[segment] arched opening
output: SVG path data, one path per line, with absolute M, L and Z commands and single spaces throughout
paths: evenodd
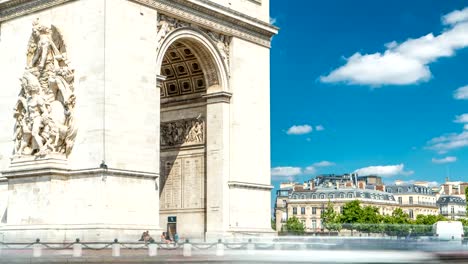
M 207 139 L 209 113 L 210 109 L 207 104 L 209 95 L 227 89 L 222 61 L 211 42 L 202 33 L 189 29 L 177 29 L 166 37 L 159 49 L 158 62 L 159 67 L 158 84 L 160 91 L 160 201 L 159 211 L 161 227 L 172 235 L 177 232 L 180 237 L 203 238 L 208 230 L 209 217 L 208 212 L 207 193 L 208 189 L 218 188 L 213 186 L 207 187 L 209 183 L 209 164 L 213 164 L 207 155 L 210 143 Z

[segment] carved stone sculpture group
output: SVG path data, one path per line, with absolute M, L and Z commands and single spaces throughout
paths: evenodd
M 188 119 L 186 120 L 179 120 L 171 122 L 163 123 L 161 125 L 161 146 L 175 146 L 197 144 L 204 142 L 204 121 L 200 119 Z
M 18 156 L 31 155 L 42 156 L 51 153 L 59 153 L 68 156 L 72 150 L 77 131 L 74 120 L 75 97 L 73 84 L 74 80 L 74 71 L 70 66 L 67 57 L 65 44 L 62 35 L 54 25 L 49 26 L 41 25 L 37 19 L 33 24 L 32 34 L 28 43 L 27 56 L 27 65 L 21 80 L 21 88 L 14 111 L 14 117 L 16 121 L 14 132 L 14 154 Z

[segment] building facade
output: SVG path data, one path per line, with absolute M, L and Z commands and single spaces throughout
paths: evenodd
M 217 238 L 247 233 L 270 234 L 270 175 L 269 62 L 271 38 L 279 29 L 269 24 L 269 0 L 237 1 L 215 0 L 141 0 L 0 0 L 0 123 L 5 129 L 0 130 L 0 229 L 5 241 L 34 241 L 38 236 L 43 241 L 71 241 L 77 238 L 88 241 L 120 239 L 134 241 L 145 229 L 154 234 L 162 231 L 177 232 L 181 237 L 204 238 Z
M 281 189 L 277 191 L 276 206 L 275 204 L 276 230 L 279 231 L 284 230 L 284 226 L 289 217 L 296 217 L 304 224 L 306 232 L 322 232 L 324 229 L 321 218 L 322 214 L 330 201 L 333 205 L 335 212 L 342 213 L 343 206 L 347 203 L 356 200 L 360 201 L 362 206 L 370 206 L 377 207 L 381 215 L 386 215 L 391 214 L 398 205 L 393 195 L 385 192 L 366 189 L 350 188 L 337 189 L 320 187 L 310 190 L 299 188 L 293 188 Z
M 382 181 L 381 177 L 373 175 L 367 176 L 359 176 L 356 174 L 346 174 L 340 175 L 326 174 L 317 176 L 317 177 L 301 184 L 290 182 L 281 184 L 280 189 L 276 192 L 275 211 L 275 223 L 277 232 L 283 230 L 288 218 L 295 216 L 303 223 L 306 228 L 306 232 L 320 232 L 324 231 L 321 219 L 321 215 L 330 201 L 333 205 L 335 212 L 341 213 L 344 205 L 348 202 L 355 200 L 360 201 L 362 206 L 372 206 L 378 208 L 380 215 L 391 215 L 396 208 L 401 208 L 411 219 L 415 220 L 418 215 L 438 215 L 441 210 L 436 202 L 436 196 L 427 182 L 417 182 L 413 184 L 408 184 L 397 180 L 395 185 L 385 185 Z M 462 209 L 457 207 L 458 212 Z
M 396 182 L 398 183 L 394 185 L 389 185 L 385 186 L 386 192 L 393 194 L 397 202 L 399 207 L 403 209 L 404 212 L 408 214 L 411 219 L 416 219 L 417 215 L 435 215 L 439 214 L 439 210 L 436 203 L 436 195 L 432 192 L 432 188 L 423 184 L 410 184 L 400 183 Z
M 446 195 L 448 196 L 442 196 L 438 199 L 437 204 L 439 208 L 439 213 L 449 219 L 455 220 L 467 218 L 466 205 L 467 207 L 466 200 L 461 198 L 457 196 L 452 196 Z

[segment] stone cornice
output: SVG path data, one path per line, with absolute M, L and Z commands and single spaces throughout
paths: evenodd
M 91 176 L 95 175 L 104 176 L 114 176 L 150 178 L 156 178 L 160 177 L 158 173 L 153 173 L 137 171 L 116 169 L 108 168 L 109 169 L 96 168 L 73 170 L 57 168 L 53 168 L 41 167 L 43 168 L 19 169 L 11 169 L 3 172 L 3 177 L 7 179 L 21 177 L 27 177 L 50 176 L 52 177 L 57 176 L 63 176 L 67 177 L 80 176 Z
M 189 21 L 201 27 L 222 33 L 226 35 L 233 36 L 256 43 L 263 46 L 270 47 L 271 37 L 278 33 L 278 28 L 264 22 L 241 13 L 206 0 L 131 0 L 154 8 L 165 14 L 182 20 Z
M 129 0 L 158 10 L 163 13 L 173 17 L 188 21 L 198 26 L 222 33 L 226 35 L 237 37 L 263 46 L 270 47 L 271 37 L 278 33 L 278 28 L 265 22 L 225 7 L 207 0 Z M 0 22 L 8 20 L 68 2 L 78 0 L 11 0 L 7 1 L 0 1 Z
M 12 0 L 6 1 L 0 1 L 0 22 L 1 22 L 25 15 L 42 10 L 48 8 L 56 6 L 68 2 L 75 1 L 77 0 Z
M 229 181 L 228 184 L 229 188 L 230 187 L 249 189 L 254 189 L 270 191 L 274 187 L 271 185 L 261 184 L 245 182 L 231 181 Z

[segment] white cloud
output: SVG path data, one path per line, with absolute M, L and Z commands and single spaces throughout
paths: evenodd
M 325 128 L 321 125 L 317 125 L 315 128 L 316 131 L 323 131 Z
M 468 21 L 468 7 L 467 7 L 462 10 L 457 10 L 450 13 L 442 17 L 442 20 L 445 25 L 449 25 Z
M 468 130 L 468 124 L 465 124 L 464 126 L 464 130 Z
M 439 159 L 435 158 L 432 158 L 432 162 L 436 164 L 441 164 L 452 163 L 457 161 L 457 158 L 453 156 L 447 156 L 447 157 Z
M 456 120 L 455 118 L 454 122 L 459 123 L 468 123 L 468 113 L 467 113 L 460 115 L 456 116 Z
M 458 134 L 454 133 L 446 134 L 442 136 L 431 139 L 428 143 L 429 146 L 427 148 L 434 150 L 441 154 L 446 153 L 451 150 L 452 150 L 468 146 L 468 130 L 466 130 Z
M 428 65 L 440 58 L 453 56 L 456 50 L 464 48 L 468 46 L 468 21 L 465 17 L 467 8 L 463 10 L 450 13 L 443 17 L 444 23 L 449 27 L 440 34 L 436 36 L 432 33 L 426 35 L 415 39 L 409 39 L 399 44 L 395 41 L 386 45 L 387 50 L 382 53 L 364 54 L 356 53 L 347 59 L 346 64 L 334 70 L 329 75 L 320 77 L 322 82 L 332 83 L 333 82 L 343 82 L 351 84 L 356 84 L 376 86 L 387 85 L 401 85 L 414 84 L 419 82 L 428 81 L 432 75 Z
M 351 84 L 362 84 L 376 86 L 384 84 L 401 85 L 413 83 L 420 81 L 425 81 L 430 79 L 431 75 L 429 68 L 418 61 L 414 59 L 405 57 L 399 54 L 387 51 L 385 54 L 376 53 L 363 55 L 359 53 L 356 53 L 350 57 L 345 65 L 333 71 L 327 76 L 323 76 L 320 78 L 322 82 L 330 83 L 335 82 L 345 82 Z
M 312 126 L 305 124 L 307 125 L 294 125 L 288 129 L 287 134 L 290 135 L 298 135 L 307 134 L 311 132 L 312 132 L 313 129 Z
M 274 176 L 286 177 L 290 177 L 298 175 L 302 173 L 302 171 L 300 167 L 294 167 L 287 166 L 283 167 L 275 167 L 271 169 L 271 175 Z
M 405 171 L 404 168 L 404 164 L 397 164 L 397 165 L 375 166 L 371 166 L 358 169 L 353 172 L 357 173 L 362 176 L 369 175 L 377 175 L 383 177 L 390 177 L 398 175 L 410 175 L 414 173 L 413 171 Z
M 335 164 L 335 163 L 328 161 L 319 161 L 321 162 L 317 162 L 313 164 L 313 166 L 318 167 L 325 167 L 334 166 Z
M 457 89 L 454 93 L 454 98 L 458 100 L 468 100 L 468 85 L 461 87 Z
M 304 173 L 304 174 L 308 174 L 308 175 L 312 174 L 316 174 L 317 173 L 317 169 L 313 166 L 309 166 L 305 168 Z
M 441 185 L 436 181 L 432 181 L 428 182 L 426 181 L 412 180 L 404 181 L 400 180 L 396 180 L 394 183 L 395 185 L 398 181 L 398 183 L 403 184 L 415 184 L 417 182 L 423 182 L 427 183 L 429 187 L 433 187 Z

